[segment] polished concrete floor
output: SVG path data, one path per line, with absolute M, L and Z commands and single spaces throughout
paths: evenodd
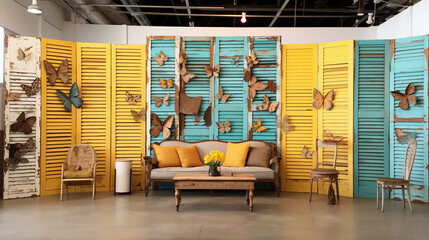
M 215 192 L 213 197 L 208 191 L 183 192 L 180 212 L 175 211 L 174 194 L 172 190 L 160 190 L 151 193 L 147 199 L 141 191 L 130 195 L 113 196 L 113 193 L 97 193 L 96 200 L 92 200 L 89 193 L 72 193 L 61 203 L 58 196 L 51 196 L 14 200 L 0 200 L 0 240 L 19 239 L 331 239 L 385 239 L 394 240 L 429 239 L 429 204 L 414 203 L 415 213 L 410 213 L 409 209 L 403 209 L 401 201 L 387 200 L 384 214 L 378 211 L 374 199 L 360 199 L 342 198 L 339 205 L 331 206 L 326 204 L 326 195 L 314 195 L 313 202 L 308 203 L 307 194 L 293 193 L 282 193 L 280 199 L 267 191 L 255 191 L 255 212 L 250 213 L 245 202 L 244 191 L 229 191 Z

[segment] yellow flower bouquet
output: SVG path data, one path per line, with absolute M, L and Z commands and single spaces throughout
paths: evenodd
M 220 176 L 220 166 L 225 160 L 225 155 L 224 153 L 217 150 L 214 150 L 204 157 L 204 163 L 207 165 L 209 165 L 209 175 L 212 176 Z

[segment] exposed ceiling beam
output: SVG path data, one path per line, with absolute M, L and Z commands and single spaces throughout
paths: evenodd
M 272 27 L 280 15 L 283 11 L 283 10 L 286 6 L 290 0 L 284 0 L 283 4 L 282 5 L 278 11 L 276 15 L 273 19 L 269 25 L 269 27 Z
M 87 23 L 92 24 L 92 23 L 88 18 L 84 16 L 80 13 L 78 12 L 76 8 L 69 4 L 67 1 L 63 0 L 56 0 L 57 3 L 63 6 L 74 14 L 75 16 L 80 18 L 84 20 L 86 24 Z
M 194 21 L 191 21 L 191 11 L 190 7 L 189 0 L 185 0 L 186 5 L 188 14 L 188 18 L 189 24 L 190 27 L 194 27 Z
M 145 26 L 149 26 L 150 24 L 150 22 L 148 18 L 143 14 L 138 12 L 140 9 L 137 7 L 125 7 L 130 14 L 137 20 L 140 25 Z M 122 4 L 126 5 L 130 5 L 131 1 L 132 0 L 120 0 Z

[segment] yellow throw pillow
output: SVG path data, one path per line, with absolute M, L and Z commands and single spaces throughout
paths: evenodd
M 158 161 L 158 167 L 162 168 L 165 167 L 181 167 L 181 164 L 176 150 L 176 146 L 161 146 L 154 144 L 153 143 L 153 147 Z
M 200 159 L 197 148 L 195 145 L 193 145 L 189 147 L 178 147 L 176 148 L 182 167 L 186 168 L 190 167 L 203 166 L 203 164 Z
M 228 142 L 227 151 L 225 161 L 223 165 L 221 166 L 230 167 L 244 167 L 246 163 L 246 160 L 250 144 L 251 143 L 234 143 Z

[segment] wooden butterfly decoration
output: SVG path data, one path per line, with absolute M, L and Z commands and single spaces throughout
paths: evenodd
M 18 54 L 17 59 L 21 61 L 24 60 L 26 62 L 28 62 L 31 56 L 31 53 L 25 53 L 25 51 L 20 48 L 18 48 Z M 31 47 L 30 48 L 31 50 Z M 27 49 L 26 50 L 27 52 Z
M 288 115 L 284 115 L 281 126 L 282 131 L 287 133 L 288 132 L 292 131 L 294 128 L 294 127 L 290 122 Z
M 271 103 L 270 104 L 269 97 L 265 94 L 262 106 L 259 107 L 258 105 L 257 109 L 258 111 L 263 110 L 269 110 L 267 111 L 272 112 L 276 111 L 277 107 L 279 104 L 279 102 L 275 102 Z
M 160 50 L 159 57 L 153 57 L 153 59 L 157 62 L 159 66 L 163 66 L 164 64 L 164 62 L 168 61 L 168 57 L 166 57 L 164 53 L 161 51 Z
M 220 69 L 220 64 L 217 65 L 213 68 L 210 67 L 210 65 L 204 65 L 204 68 L 206 72 L 207 77 L 213 77 L 211 76 L 218 77 L 219 77 Z
M 127 103 L 128 101 L 130 105 L 131 104 L 135 105 L 141 97 L 141 95 L 139 94 L 134 95 L 129 93 L 127 90 L 125 93 L 126 95 L 125 100 Z
M 169 80 L 164 80 L 160 78 L 158 78 L 158 80 L 160 84 L 163 89 L 170 88 L 173 86 L 172 78 L 168 79 Z
M 319 109 L 323 106 L 326 110 L 328 110 L 332 109 L 333 105 L 332 103 L 334 96 L 334 90 L 330 90 L 324 97 L 323 94 L 321 92 L 316 89 L 314 89 L 313 94 L 313 99 L 315 99 L 315 101 L 313 103 L 313 107 L 317 109 Z
M 9 93 L 8 92 L 6 88 L 4 94 L 5 95 L 5 99 L 10 100 L 8 101 L 12 100 L 15 101 L 19 100 L 19 99 L 22 94 L 20 93 L 13 92 Z
M 155 106 L 158 107 L 160 107 L 163 103 L 166 107 L 167 106 L 169 105 L 168 100 L 170 95 L 169 93 L 165 95 L 164 96 L 161 100 L 161 98 L 156 96 L 152 96 L 152 98 L 153 98 L 155 102 Z
M 229 126 L 231 126 L 229 118 L 228 118 L 225 123 L 226 124 L 222 124 L 218 122 L 216 122 L 216 123 L 218 127 L 218 131 L 221 133 L 227 133 L 231 131 L 231 127 Z
M 146 112 L 145 108 L 143 108 L 138 112 L 134 110 L 130 110 L 131 114 L 133 117 L 135 122 L 139 122 L 147 120 L 146 119 Z
M 405 133 L 400 129 L 395 128 L 395 134 L 399 143 L 404 144 L 408 144 L 410 141 L 415 139 L 416 138 L 416 134 L 413 132 L 409 132 Z
M 188 71 L 187 70 L 186 66 L 187 65 L 183 64 L 181 69 L 180 74 L 184 82 L 187 83 L 189 82 L 189 80 L 194 78 L 198 75 L 193 74 Z
M 35 149 L 35 143 L 32 137 L 31 137 L 27 139 L 27 140 L 24 144 L 20 143 L 17 143 L 16 145 L 17 150 L 18 149 L 20 153 L 24 154 Z
M 168 139 L 171 134 L 170 128 L 171 128 L 173 121 L 173 115 L 168 116 L 163 123 L 158 116 L 154 113 L 151 113 L 151 123 L 155 126 L 150 129 L 150 133 L 152 137 L 158 137 L 161 131 L 164 139 Z
M 276 90 L 276 86 L 274 82 L 275 81 L 269 80 L 268 83 L 268 87 L 271 92 L 277 91 Z
M 253 124 L 251 128 L 257 132 L 255 133 L 259 133 L 263 131 L 267 130 L 267 127 L 262 126 L 261 120 L 259 117 L 257 121 L 254 125 Z
M 251 68 L 252 67 L 255 65 L 257 65 L 259 63 L 259 59 L 258 61 L 255 53 L 252 49 L 251 56 L 246 56 L 245 59 L 247 60 L 248 66 L 249 67 Z
M 14 171 L 17 167 L 19 163 L 28 163 L 29 161 L 28 159 L 20 157 L 22 156 L 22 155 L 20 151 L 15 151 L 13 158 L 9 158 L 5 159 L 11 171 Z
M 256 91 L 260 91 L 266 89 L 268 87 L 267 84 L 261 83 L 263 82 L 258 82 L 256 76 L 252 76 L 251 79 L 249 86 L 249 98 L 253 99 L 256 95 Z
M 333 136 L 333 134 L 328 130 L 324 130 L 323 137 L 324 137 L 324 141 L 322 142 L 329 142 L 336 143 L 340 142 L 343 138 L 342 136 Z
M 303 150 L 302 148 L 301 156 L 307 158 L 307 159 L 311 159 L 314 152 L 315 151 L 309 151 L 307 147 L 304 145 Z
M 204 123 L 205 121 L 204 125 L 209 127 L 210 126 L 212 125 L 211 118 L 211 105 L 209 105 L 205 111 L 203 118 L 204 116 Z
M 72 104 L 77 108 L 78 108 L 82 107 L 83 103 L 83 100 L 77 96 L 79 96 L 79 90 L 77 84 L 78 83 L 73 83 L 73 84 L 70 89 L 69 94 L 69 96 L 68 96 L 60 90 L 56 89 L 57 94 L 61 100 L 62 101 L 64 102 L 64 108 L 69 112 L 71 112 L 71 104 Z
M 224 94 L 221 85 L 219 85 L 218 93 L 217 93 L 216 97 L 222 101 L 224 103 L 226 102 L 231 95 L 232 94 Z
M 36 121 L 36 117 L 34 116 L 26 118 L 25 116 L 25 112 L 21 112 L 21 113 L 16 120 L 17 122 L 12 124 L 10 127 L 10 131 L 13 132 L 22 132 L 25 134 L 31 134 L 32 132 L 32 128 L 34 124 Z
M 40 78 L 37 77 L 32 83 L 31 86 L 26 85 L 22 84 L 21 83 L 21 87 L 25 92 L 28 97 L 35 94 L 40 91 Z
M 188 57 L 184 51 L 181 51 L 179 55 L 179 64 L 186 64 L 187 60 Z
M 48 80 L 52 86 L 54 86 L 57 78 L 60 78 L 63 83 L 66 84 L 69 82 L 68 70 L 68 59 L 66 59 L 62 61 L 57 70 L 49 61 L 45 60 L 44 59 L 45 70 L 46 68 L 46 73 L 48 77 Z
M 235 59 L 234 57 L 231 63 L 232 64 L 236 64 L 234 65 L 239 66 L 239 59 L 241 58 L 237 57 Z
M 416 96 L 412 96 L 410 95 L 415 93 L 415 90 L 414 83 L 409 83 L 405 90 L 405 94 L 403 94 L 399 91 L 392 91 L 390 92 L 392 96 L 393 96 L 395 100 L 400 100 L 399 105 L 400 108 L 405 110 L 409 109 L 409 102 L 414 105 L 415 107 L 417 102 Z

